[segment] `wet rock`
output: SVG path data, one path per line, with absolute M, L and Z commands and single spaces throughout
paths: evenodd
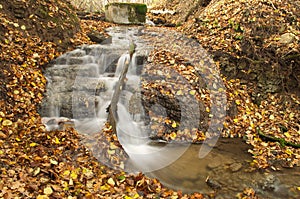
M 217 190 L 222 188 L 222 185 L 216 181 L 211 179 L 208 177 L 207 176 L 206 183 L 207 185 L 214 190 Z
M 98 43 L 102 43 L 105 39 L 106 41 L 106 36 L 101 33 L 97 31 L 92 31 L 87 34 L 87 35 L 90 39 L 92 41 Z
M 74 126 L 74 121 L 71 120 L 67 118 L 63 117 L 54 117 L 56 118 L 50 117 L 52 118 L 47 117 L 43 117 L 42 120 L 45 125 L 47 131 L 60 130 L 64 130 L 68 128 L 73 128 Z
M 234 163 L 232 164 L 231 164 L 229 168 L 232 172 L 236 172 L 240 170 L 241 169 L 243 165 L 240 163 Z
M 209 164 L 208 162 L 207 168 L 212 170 L 218 167 L 222 164 L 219 159 L 213 159 Z
M 262 182 L 262 189 L 266 191 L 274 191 L 278 184 L 278 180 L 275 176 L 271 174 L 267 174 L 267 175 L 263 181 Z

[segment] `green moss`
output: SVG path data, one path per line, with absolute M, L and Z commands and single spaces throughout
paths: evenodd
M 128 8 L 128 12 L 129 16 L 128 17 L 129 22 L 134 23 L 141 23 L 145 22 L 146 18 L 147 7 L 146 4 L 136 3 L 124 3 L 116 2 L 105 6 L 106 10 L 107 8 L 107 6 L 111 5 L 115 6 L 120 7 L 120 8 L 125 6 Z
M 144 14 L 142 15 L 146 14 L 147 10 L 147 8 L 146 4 L 136 4 L 135 7 L 137 13 L 140 14 Z
M 145 22 L 146 18 L 147 6 L 144 4 L 133 3 L 131 7 L 128 7 L 129 11 L 129 16 L 128 20 L 131 22 L 137 22 L 135 21 L 141 22 Z M 137 17 L 137 21 L 136 19 Z

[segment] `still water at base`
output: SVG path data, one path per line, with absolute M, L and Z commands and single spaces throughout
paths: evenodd
M 206 157 L 199 159 L 199 151 L 200 147 L 206 147 L 207 151 L 211 149 L 209 146 L 201 145 L 191 145 L 181 157 L 173 163 L 166 167 L 152 172 L 146 173 L 147 176 L 159 179 L 163 185 L 176 190 L 181 190 L 186 193 L 198 192 L 208 194 L 216 193 L 217 198 L 236 198 L 237 194 L 242 192 L 246 188 L 253 188 L 260 198 L 300 198 L 300 191 L 296 188 L 300 186 L 300 168 L 287 169 L 283 168 L 279 171 L 264 170 L 262 171 L 251 171 L 251 166 L 252 156 L 246 151 L 251 147 L 239 138 L 220 138 L 216 145 Z M 174 145 L 174 149 L 181 146 Z

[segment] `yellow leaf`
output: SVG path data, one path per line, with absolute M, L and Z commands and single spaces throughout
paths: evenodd
M 4 153 L 1 149 L 0 151 L 0 155 L 4 154 Z
M 250 122 L 250 126 L 253 130 L 255 127 L 255 126 L 253 122 L 251 120 Z
M 33 172 L 33 176 L 35 176 L 39 174 L 40 172 L 40 167 L 37 167 Z
M 16 96 L 17 95 L 20 93 L 18 90 L 14 90 L 13 92 Z
M 294 113 L 290 113 L 289 116 L 290 119 L 293 119 L 295 115 Z
M 196 90 L 192 90 L 189 92 L 191 95 L 195 95 L 196 94 Z
M 178 90 L 176 93 L 176 95 L 183 95 L 183 94 L 182 90 Z
M 36 199 L 48 199 L 50 198 L 46 195 L 38 195 Z
M 236 123 L 240 120 L 236 118 L 235 118 L 233 119 L 234 123 Z
M 208 107 L 206 107 L 206 112 L 210 112 L 210 108 Z
M 220 92 L 224 92 L 224 89 L 222 88 L 218 88 L 219 93 Z
M 115 150 L 107 150 L 107 152 L 110 156 L 111 155 L 115 154 Z
M 8 126 L 12 125 L 12 121 L 11 121 L 7 119 L 3 121 L 2 124 L 4 126 Z
M 291 136 L 289 133 L 290 132 L 285 132 L 284 135 L 288 138 L 292 137 Z
M 65 170 L 63 174 L 64 177 L 66 177 L 70 175 L 70 171 L 69 170 Z
M 170 137 L 173 141 L 176 137 L 178 135 L 174 132 L 173 131 L 170 135 Z
M 289 149 L 286 149 L 285 153 L 289 155 L 292 155 L 293 153 L 294 152 Z
M 112 141 L 110 144 L 110 149 L 114 150 L 119 148 L 120 147 L 116 146 Z
M 50 159 L 50 163 L 54 165 L 58 165 L 58 162 L 56 160 L 52 159 Z
M 297 190 L 300 191 L 300 187 L 297 187 Z
M 107 182 L 109 185 L 114 186 L 115 184 L 114 180 L 111 178 L 109 178 Z
M 269 119 L 274 120 L 275 119 L 274 115 L 270 115 L 269 118 Z
M 109 185 L 104 185 L 100 187 L 101 192 L 102 191 L 105 191 L 110 189 Z
M 77 175 L 76 171 L 72 171 L 70 177 L 73 179 L 77 179 L 78 175 Z
M 30 143 L 30 147 L 33 147 L 39 144 L 35 143 Z
M 171 126 L 174 128 L 178 127 L 177 126 L 176 122 L 174 120 Z
M 241 103 L 241 101 L 239 100 L 235 100 L 235 103 L 238 105 L 242 104 Z
M 51 195 L 53 192 L 52 188 L 49 186 L 45 188 L 44 189 L 43 191 L 45 195 Z
M 60 144 L 59 138 L 55 137 L 55 144 Z

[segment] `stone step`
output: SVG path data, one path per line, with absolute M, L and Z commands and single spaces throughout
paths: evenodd
M 91 64 L 77 65 L 53 65 L 52 67 L 48 68 L 46 72 L 45 71 L 45 76 L 50 79 L 55 76 L 65 77 L 66 78 L 70 79 L 74 79 L 78 76 L 93 77 L 98 77 L 99 75 L 99 71 L 101 70 L 101 66 L 98 66 L 100 65 L 93 63 L 89 63 Z

